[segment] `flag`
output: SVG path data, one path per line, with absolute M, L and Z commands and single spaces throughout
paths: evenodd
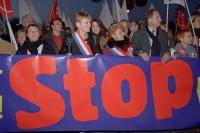
M 112 15 L 109 8 L 107 1 L 105 0 L 104 4 L 103 4 L 101 12 L 99 18 L 106 27 L 109 28 L 112 23 L 114 22 L 113 19 Z
M 183 6 L 184 8 L 185 6 L 185 0 L 164 0 L 164 4 L 178 4 Z
M 117 21 L 117 17 L 115 5 L 115 0 L 112 0 L 112 13 L 113 19 L 116 23 Z
M 38 14 L 32 2 L 32 0 L 27 0 L 27 4 L 30 9 L 30 14 L 35 22 L 41 24 L 42 23 L 41 19 Z
M 180 29 L 184 29 L 186 26 L 186 24 L 184 14 L 184 8 L 181 6 L 179 6 L 177 18 L 177 25 Z
M 58 3 L 57 0 L 54 0 L 53 3 L 53 4 L 48 17 L 49 22 L 53 19 L 55 18 L 59 18 Z
M 9 18 L 13 16 L 14 15 L 12 10 L 12 6 L 11 5 L 10 0 L 0 0 L 0 13 L 2 14 L 7 18 L 8 17 Z
M 29 15 L 33 18 L 34 22 L 41 24 L 42 23 L 41 19 L 38 14 L 32 2 L 32 0 L 19 0 L 19 15 L 20 23 L 22 23 L 22 19 L 25 15 Z
M 69 16 L 67 18 L 68 27 L 70 27 L 73 32 L 74 28 L 73 25 Z
M 123 18 L 127 20 L 128 20 L 128 18 L 127 5 L 126 0 L 123 0 L 122 8 L 121 11 L 122 9 Z
M 149 10 L 156 9 L 153 3 L 151 3 L 149 7 Z
M 64 11 L 63 10 L 62 17 L 61 18 L 63 22 L 64 22 L 66 27 L 69 27 L 66 16 Z
M 123 13 L 123 11 L 119 4 L 118 0 L 112 0 L 112 8 L 113 18 L 115 22 L 120 22 L 120 20 L 124 19 L 129 20 L 124 16 L 125 10 Z M 127 10 L 126 11 L 127 13 Z M 127 15 L 128 17 L 128 14 Z

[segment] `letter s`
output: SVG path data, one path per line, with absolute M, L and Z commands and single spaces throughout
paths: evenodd
M 19 96 L 32 103 L 40 108 L 40 111 L 32 113 L 25 111 L 21 110 L 16 112 L 16 118 L 17 124 L 19 128 L 29 129 L 34 128 L 39 128 L 49 126 L 56 123 L 62 119 L 65 113 L 65 104 L 63 98 L 57 93 L 51 89 L 37 81 L 36 77 L 41 74 L 54 74 L 56 71 L 56 66 L 55 62 L 56 62 L 54 57 L 43 56 L 39 56 L 37 57 L 30 57 L 18 62 L 14 65 L 10 71 L 10 84 L 14 92 Z

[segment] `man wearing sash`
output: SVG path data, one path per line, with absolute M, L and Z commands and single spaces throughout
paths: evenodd
M 152 9 L 147 12 L 146 22 L 147 24 L 144 25 L 142 29 L 141 29 L 133 35 L 132 41 L 133 43 L 136 47 L 137 54 L 144 60 L 147 61 L 149 61 L 150 57 L 149 59 L 150 56 L 162 57 L 162 61 L 165 62 L 170 58 L 168 43 L 167 35 L 165 31 L 159 28 L 161 23 L 161 19 L 160 14 L 156 9 Z
M 77 13 L 76 12 L 75 21 L 76 27 L 77 29 L 72 34 L 73 40 L 74 40 L 70 50 L 72 54 L 79 55 L 93 55 L 97 54 L 102 53 L 101 48 L 99 44 L 99 40 L 98 36 L 90 32 L 91 22 L 91 17 L 87 12 L 81 11 Z

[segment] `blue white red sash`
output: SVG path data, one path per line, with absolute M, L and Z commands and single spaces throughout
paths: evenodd
M 106 46 L 114 55 L 123 56 L 129 56 L 128 53 L 125 52 L 118 47 L 114 46 L 113 48 L 109 48 L 106 44 Z
M 84 56 L 85 55 L 93 55 L 93 53 L 91 49 L 87 43 L 78 33 L 79 32 L 76 32 L 72 33 L 72 35 L 78 47 Z

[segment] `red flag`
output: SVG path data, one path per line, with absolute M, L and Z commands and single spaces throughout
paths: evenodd
M 8 18 L 9 18 L 13 16 L 14 14 L 13 13 L 11 3 L 10 5 L 10 0 L 0 0 L 0 13 L 4 15 L 6 18 L 6 13 Z
M 58 18 L 59 17 L 58 10 L 58 4 L 57 0 L 54 0 L 53 3 L 51 10 L 49 14 L 48 19 L 50 21 L 55 18 Z
M 186 24 L 184 14 L 184 8 L 181 6 L 179 6 L 177 18 L 177 25 L 180 29 L 184 29 L 186 26 Z

